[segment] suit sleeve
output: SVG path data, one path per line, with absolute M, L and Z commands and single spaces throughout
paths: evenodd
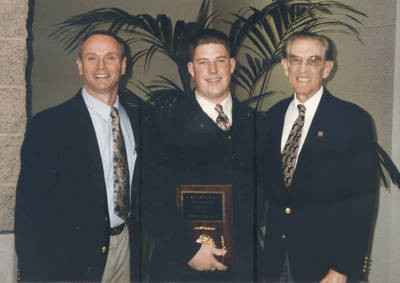
M 342 218 L 341 222 L 343 225 L 338 242 L 343 244 L 338 248 L 333 261 L 333 268 L 343 274 L 347 275 L 348 279 L 365 279 L 368 271 L 369 255 L 369 248 L 371 244 L 375 218 L 378 188 L 378 159 L 374 144 L 374 133 L 369 116 L 367 122 L 360 121 L 359 127 L 365 131 L 354 139 L 359 141 L 358 149 L 353 149 L 354 153 L 336 166 L 341 166 L 342 170 L 337 170 L 337 177 L 341 182 L 340 187 L 347 191 L 342 191 L 343 199 L 340 204 L 342 210 L 339 214 Z
M 46 274 L 54 272 L 51 267 L 51 263 L 52 259 L 47 257 L 47 251 L 46 238 L 49 234 L 46 228 L 46 223 L 57 220 L 53 219 L 51 204 L 51 188 L 55 185 L 58 172 L 57 164 L 56 160 L 58 159 L 54 137 L 49 126 L 49 121 L 43 116 L 37 116 L 31 122 L 28 127 L 21 151 L 21 169 L 17 185 L 15 215 L 15 244 L 18 257 L 18 266 L 21 279 L 26 280 L 35 280 L 35 278 L 46 278 Z
M 305 205 L 316 203 L 324 205 L 326 211 L 331 211 L 328 220 L 331 225 L 331 246 L 327 248 L 327 255 L 331 263 L 331 268 L 345 275 L 350 279 L 364 279 L 367 271 L 370 240 L 372 235 L 377 196 L 377 170 L 378 162 L 374 144 L 374 133 L 370 118 L 363 114 L 354 116 L 340 138 L 333 142 L 336 148 L 326 153 L 316 152 L 314 157 L 306 161 L 315 162 L 310 168 L 321 168 L 317 171 L 309 171 L 304 174 L 303 187 L 314 194 L 305 194 L 309 199 L 302 200 Z

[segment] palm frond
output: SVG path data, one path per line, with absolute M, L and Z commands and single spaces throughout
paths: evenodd
M 157 80 L 152 81 L 151 85 L 145 85 L 143 82 L 133 83 L 134 86 L 144 93 L 148 98 L 147 102 L 151 105 L 158 111 L 163 111 L 168 109 L 184 96 L 186 92 L 179 87 L 174 81 L 168 78 L 163 76 L 159 76 Z
M 128 13 L 118 8 L 101 8 L 90 11 L 90 12 L 73 16 L 59 23 L 52 26 L 52 30 L 49 36 L 60 41 L 65 46 L 65 50 L 71 52 L 77 47 L 82 37 L 94 30 L 102 27 L 112 32 L 118 33 L 122 28 L 137 27 L 142 28 L 142 23 L 137 16 Z
M 260 9 L 250 7 L 234 14 L 234 20 L 231 24 L 229 35 L 232 47 L 232 56 L 244 51 L 244 62 L 239 62 L 232 81 L 248 92 L 249 101 L 253 101 L 253 97 L 265 97 L 266 89 L 270 70 L 278 63 L 282 48 L 289 35 L 294 32 L 304 30 L 320 33 L 333 32 L 342 32 L 355 35 L 361 41 L 357 30 L 353 25 L 361 23 L 360 19 L 366 15 L 350 6 L 335 0 L 316 1 L 312 0 L 275 0 Z M 133 67 L 139 60 L 144 60 L 144 69 L 149 70 L 155 54 L 163 54 L 176 64 L 182 88 L 173 85 L 172 81 L 160 77 L 154 83 L 154 88 L 137 83 L 143 92 L 150 89 L 157 95 L 171 90 L 184 91 L 191 91 L 190 76 L 187 71 L 188 51 L 188 44 L 193 35 L 201 29 L 208 27 L 216 18 L 217 12 L 209 12 L 210 1 L 203 0 L 194 23 L 177 20 L 174 24 L 169 16 L 162 14 L 155 17 L 148 14 L 141 14 L 133 15 L 117 8 L 106 8 L 96 9 L 89 12 L 71 17 L 52 27 L 51 37 L 60 41 L 69 52 L 77 47 L 82 37 L 94 30 L 101 29 L 108 30 L 119 35 L 124 38 L 129 46 L 135 46 L 133 54 L 129 60 L 129 66 Z M 137 48 L 138 43 L 145 44 Z M 254 94 L 256 90 L 260 91 L 258 95 Z
M 246 64 L 239 63 L 235 72 L 232 78 L 232 82 L 240 86 L 245 89 L 248 94 L 249 98 L 255 96 L 254 91 L 257 87 L 259 82 L 267 75 L 273 66 L 280 62 L 280 58 L 276 56 L 268 59 L 252 56 L 248 53 L 245 54 Z
M 394 163 L 389 156 L 382 147 L 379 146 L 379 144 L 375 143 L 375 149 L 379 163 L 378 167 L 378 171 L 386 189 L 389 189 L 389 183 L 383 171 L 383 167 L 389 175 L 390 178 L 393 184 L 400 188 L 400 173 L 398 169 Z
M 274 91 L 269 91 L 262 93 L 261 93 L 256 96 L 251 97 L 247 99 L 243 100 L 243 102 L 249 105 L 255 103 L 256 103 L 254 107 L 256 110 L 260 110 L 260 109 L 262 105 L 262 101 L 267 98 L 271 96 L 283 92 L 272 90 Z
M 230 35 L 231 41 L 236 47 L 235 52 L 244 47 L 249 50 L 251 50 L 253 55 L 270 64 L 264 64 L 264 67 L 258 70 L 259 74 L 254 73 L 253 61 L 248 59 L 246 55 L 245 64 L 241 64 L 236 73 L 234 82 L 241 86 L 247 91 L 250 98 L 254 96 L 253 91 L 256 87 L 250 85 L 259 83 L 262 76 L 268 76 L 270 70 L 274 65 L 280 62 L 276 59 L 281 56 L 282 48 L 287 39 L 293 32 L 300 31 L 309 31 L 319 33 L 331 31 L 351 34 L 361 41 L 358 30 L 352 24 L 361 24 L 360 17 L 365 17 L 366 15 L 350 6 L 341 3 L 337 1 L 284 0 L 275 0 L 261 9 L 251 7 L 241 14 L 232 14 L 236 18 L 231 24 Z M 265 93 L 264 85 L 262 86 L 260 92 Z

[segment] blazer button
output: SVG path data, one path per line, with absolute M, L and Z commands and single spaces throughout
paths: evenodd
M 107 250 L 107 247 L 106 246 L 102 246 L 101 248 L 101 252 L 104 254 Z
M 282 234 L 281 238 L 282 236 L 282 239 L 286 239 L 287 238 L 286 234 Z
M 106 223 L 108 221 L 108 217 L 105 217 L 104 221 L 105 220 Z
M 285 214 L 287 214 L 288 215 L 292 213 L 291 207 L 290 209 L 289 207 L 285 209 Z

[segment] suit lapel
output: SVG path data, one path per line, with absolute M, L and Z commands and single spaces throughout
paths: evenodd
M 193 130 L 200 133 L 206 131 L 206 132 L 213 131 L 221 131 L 217 125 L 203 110 L 200 105 L 197 101 L 194 92 L 187 94 L 183 102 L 181 107 L 183 107 L 182 114 L 183 112 L 185 117 L 182 117 L 182 119 L 185 124 L 186 132 L 193 132 Z M 192 137 L 187 137 L 185 138 L 189 139 Z
M 81 140 L 81 150 L 84 155 L 86 155 L 90 172 L 97 173 L 104 179 L 104 175 L 102 166 L 102 162 L 95 132 L 90 115 L 84 102 L 82 95 L 80 93 L 75 97 L 77 98 L 76 109 L 76 113 L 75 117 L 77 121 L 77 133 Z
M 245 145 L 251 142 L 255 141 L 255 131 L 256 123 L 254 111 L 250 108 L 242 104 L 237 99 L 232 96 L 232 121 L 231 134 L 234 141 L 233 145 L 243 149 Z M 241 150 L 237 149 L 237 154 L 242 153 L 248 154 Z M 255 147 L 256 145 L 254 144 L 251 146 Z
M 89 178 L 91 178 L 95 185 L 89 187 L 95 188 L 96 192 L 80 192 L 83 193 L 93 193 L 95 204 L 99 209 L 107 208 L 106 201 L 106 195 L 104 175 L 101 157 L 95 132 L 90 115 L 88 111 L 80 91 L 74 98 L 73 111 L 74 114 L 72 119 L 76 126 L 76 135 L 82 156 L 84 157 L 80 160 L 86 161 L 86 166 Z
M 297 162 L 297 166 L 301 166 L 302 161 L 307 154 L 313 146 L 313 142 L 317 139 L 322 138 L 325 134 L 326 130 L 324 121 L 329 112 L 329 103 L 330 95 L 324 88 L 324 92 L 322 96 L 319 104 L 315 113 L 308 132 L 301 151 Z
M 133 133 L 134 134 L 135 144 L 136 149 L 138 148 L 141 143 L 141 138 L 139 133 L 141 133 L 141 114 L 142 116 L 141 109 L 141 101 L 132 94 L 126 93 L 122 91 L 121 91 L 119 95 L 120 101 L 124 107 L 125 108 L 130 120 Z
M 247 115 L 246 111 L 243 111 L 243 109 L 236 100 L 232 96 L 232 125 L 231 130 L 235 140 L 241 137 L 240 133 L 242 132 L 241 127 L 243 125 L 249 125 L 245 123 L 243 123 L 243 120 L 245 120 L 249 118 L 251 114 Z
M 126 93 L 122 91 L 119 94 L 120 102 L 124 107 L 128 115 L 132 129 L 134 137 L 135 145 L 135 150 L 137 155 L 134 168 L 132 179 L 131 187 L 130 196 L 133 212 L 135 215 L 139 212 L 135 208 L 139 206 L 139 201 L 141 197 L 139 189 L 141 182 L 141 159 L 142 155 L 141 150 L 142 139 L 141 132 L 141 126 L 142 128 L 141 119 L 142 115 L 141 110 L 141 101 L 132 94 Z

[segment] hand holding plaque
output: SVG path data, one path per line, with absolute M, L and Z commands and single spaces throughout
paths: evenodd
M 176 190 L 177 207 L 184 218 L 189 222 L 194 239 L 198 243 L 203 244 L 207 244 L 213 247 L 218 248 L 227 249 L 227 254 L 220 259 L 225 264 L 233 264 L 234 258 L 233 216 L 232 193 L 232 185 L 180 185 Z

